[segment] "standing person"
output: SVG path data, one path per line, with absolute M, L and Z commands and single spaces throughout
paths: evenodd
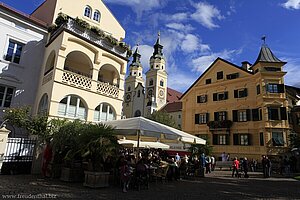
M 176 163 L 179 164 L 181 160 L 181 159 L 178 153 L 176 153 L 175 158 Z
M 287 156 L 286 155 L 283 161 L 284 166 L 285 170 L 285 172 L 286 176 L 290 176 L 290 162 Z
M 43 177 L 45 178 L 50 176 L 48 176 L 49 174 L 49 169 L 48 167 L 52 159 L 52 149 L 49 138 L 47 141 L 46 139 L 46 144 L 43 154 L 43 160 L 42 169 Z
M 249 178 L 248 172 L 249 168 L 249 164 L 247 158 L 248 157 L 245 157 L 242 164 L 243 166 L 244 176 L 245 178 Z
M 267 178 L 271 177 L 272 165 L 271 161 L 267 156 L 266 159 L 266 176 Z
M 214 171 L 216 163 L 215 157 L 212 155 L 211 158 L 211 170 Z
M 206 167 L 206 173 L 211 173 L 211 158 L 208 154 L 208 157 L 207 155 L 205 159 L 206 165 L 205 164 Z
M 230 154 L 228 153 L 226 157 L 226 161 L 230 161 Z
M 232 165 L 232 177 L 233 177 L 235 173 L 235 176 L 239 178 L 239 159 L 238 161 L 237 157 L 235 157 Z
M 264 154 L 262 157 L 262 161 L 263 175 L 265 179 L 267 176 L 266 162 L 266 157 Z
M 227 157 L 224 151 L 221 155 L 222 161 L 223 162 L 225 162 L 227 159 Z
M 121 156 L 119 161 L 119 165 L 120 175 L 122 186 L 122 190 L 125 194 L 126 193 L 129 186 L 130 176 L 130 172 L 129 168 L 128 163 L 124 156 Z

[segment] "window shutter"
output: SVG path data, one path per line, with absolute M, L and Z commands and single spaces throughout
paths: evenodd
M 246 87 L 244 90 L 244 97 L 247 97 L 248 96 L 248 92 Z
M 261 121 L 263 117 L 262 113 L 262 109 L 259 109 L 259 121 Z
M 226 92 L 228 91 L 224 92 L 224 99 L 228 99 L 228 92 Z
M 251 110 L 249 109 L 246 110 L 247 121 L 251 121 Z
M 217 93 L 214 93 L 213 96 L 213 101 L 217 101 L 218 100 L 217 97 Z
M 209 113 L 206 113 L 206 122 L 209 122 Z
M 200 103 L 200 96 L 197 96 L 197 103 Z
M 278 93 L 284 93 L 284 84 L 279 84 L 277 85 L 278 87 Z
M 214 112 L 214 121 L 218 121 L 219 112 L 218 114 L 218 112 Z
M 255 121 L 259 121 L 259 110 L 257 109 L 252 109 L 252 120 Z
M 227 111 L 224 112 L 225 116 L 225 120 L 227 120 Z
M 250 134 L 248 134 L 248 144 L 249 146 L 252 145 L 252 135 Z
M 237 122 L 238 120 L 238 111 L 237 110 L 233 110 L 232 112 L 233 118 L 233 122 Z
M 238 90 L 234 90 L 234 98 L 238 98 Z
M 235 145 L 239 145 L 239 135 L 237 134 L 233 134 L 233 144 Z
M 269 92 L 269 84 L 267 84 L 265 85 L 266 91 L 267 92 Z
M 226 136 L 226 145 L 229 145 L 230 143 L 230 135 L 228 133 Z
M 218 145 L 218 135 L 217 134 L 213 134 L 213 145 Z
M 205 102 L 209 101 L 208 100 L 208 95 L 205 95 Z
M 272 120 L 271 110 L 272 109 L 268 108 L 268 120 Z
M 195 114 L 195 124 L 199 124 L 199 117 L 200 115 L 199 114 Z
M 281 120 L 287 120 L 287 116 L 286 107 L 280 107 L 280 112 Z

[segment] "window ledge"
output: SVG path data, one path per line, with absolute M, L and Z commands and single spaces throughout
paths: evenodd
M 0 60 L 0 62 L 7 64 L 11 66 L 17 67 L 22 69 L 26 68 L 25 67 L 19 64 L 4 60 Z

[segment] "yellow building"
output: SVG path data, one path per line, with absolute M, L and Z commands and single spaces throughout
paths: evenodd
M 47 0 L 33 12 L 32 16 L 49 24 L 56 24 L 56 27 L 52 27 L 45 50 L 41 73 L 41 77 L 36 98 L 36 105 L 34 108 L 34 113 L 48 112 L 50 117 L 61 117 L 71 119 L 79 119 L 96 122 L 117 119 L 121 119 L 124 90 L 124 82 L 128 58 L 127 53 L 129 49 L 122 40 L 125 38 L 125 31 L 110 11 L 101 0 L 80 0 L 75 2 L 68 0 Z
M 287 117 L 287 111 L 288 103 L 285 92 L 284 85 L 284 75 L 283 66 L 287 63 L 278 59 L 265 44 L 262 46 L 257 59 L 253 65 L 247 62 L 243 62 L 241 67 L 220 58 L 217 58 L 213 63 L 193 84 L 184 94 L 181 99 L 183 104 L 182 111 L 182 130 L 201 137 L 207 138 L 210 144 L 213 145 L 213 154 L 219 157 L 224 152 L 234 156 L 240 157 L 247 156 L 251 158 L 259 158 L 263 155 L 275 156 L 286 151 L 288 145 L 289 125 Z

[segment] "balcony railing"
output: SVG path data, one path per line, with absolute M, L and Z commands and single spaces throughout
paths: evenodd
M 232 124 L 233 124 L 231 120 L 223 120 L 221 121 L 210 121 L 207 123 L 207 127 L 208 126 L 210 130 L 222 130 L 226 129 L 227 130 L 231 128 Z
M 61 77 L 60 81 L 65 84 L 68 85 L 85 90 L 97 93 L 106 96 L 117 99 L 119 98 L 120 90 L 117 86 L 107 83 L 94 80 L 88 77 L 65 70 L 57 69 L 58 77 Z
M 86 29 L 78 25 L 75 20 L 69 17 L 68 16 L 68 21 L 66 22 L 61 25 L 51 33 L 51 36 L 50 41 L 58 35 L 61 31 L 65 29 L 83 38 L 88 40 L 90 42 L 100 46 L 105 49 L 114 53 L 122 57 L 127 58 L 127 52 L 126 48 L 122 48 L 121 46 L 117 45 L 115 45 L 110 42 L 105 38 L 101 37 L 95 33 L 88 29 Z

